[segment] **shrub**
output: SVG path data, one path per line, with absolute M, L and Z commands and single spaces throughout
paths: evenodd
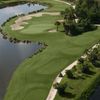
M 67 70 L 66 73 L 67 77 L 73 79 L 74 77 L 74 76 L 71 70 Z
M 65 91 L 66 87 L 67 89 L 67 83 L 66 82 L 62 84 L 59 84 L 57 88 L 59 95 L 63 96 L 66 92 Z
M 79 58 L 78 61 L 80 63 L 84 63 L 84 59 L 83 58 Z
M 88 66 L 89 65 L 83 65 L 82 70 L 82 72 L 87 74 L 90 70 Z

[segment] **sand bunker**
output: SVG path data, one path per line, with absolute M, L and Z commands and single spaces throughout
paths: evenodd
M 60 12 L 41 12 L 39 13 L 31 14 L 19 17 L 15 22 L 14 24 L 10 26 L 12 30 L 19 30 L 23 29 L 25 24 L 29 24 L 25 21 L 32 19 L 32 17 L 40 17 L 44 15 L 50 15 L 55 16 L 60 15 Z M 51 32 L 51 31 L 50 30 L 50 32 Z
M 52 30 L 48 30 L 48 32 L 53 33 L 58 31 L 55 29 L 50 29 Z

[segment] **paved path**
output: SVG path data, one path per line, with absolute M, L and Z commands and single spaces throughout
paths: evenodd
M 64 3 L 71 6 L 71 3 L 65 2 L 67 1 L 59 0 L 53 0 L 61 3 Z
M 55 1 L 66 4 L 73 7 L 75 10 L 75 5 L 72 4 L 66 1 L 60 0 L 53 0 Z
M 53 85 L 56 83 L 60 83 L 62 79 L 64 77 L 59 77 L 60 74 L 62 74 L 62 76 L 64 76 L 66 74 L 66 70 L 71 70 L 76 64 L 77 66 L 78 60 L 75 61 L 71 64 L 68 66 L 63 70 L 59 73 L 53 82 L 52 86 L 51 87 L 50 91 L 46 99 L 47 100 L 54 100 L 55 97 L 57 93 L 57 89 L 55 89 Z M 54 0 L 61 3 L 64 3 L 71 6 L 75 9 L 75 5 L 73 5 L 65 1 L 58 0 Z
M 63 78 L 64 77 L 60 77 L 59 76 L 61 73 L 62 75 L 63 76 L 65 75 L 67 70 L 71 70 L 74 66 L 78 64 L 78 60 L 77 60 L 75 61 L 71 64 L 68 66 L 63 70 L 59 73 L 53 82 L 52 86 L 48 95 L 46 99 L 47 100 L 54 100 L 55 97 L 57 93 L 57 89 L 54 88 L 54 84 L 56 83 L 60 83 Z M 95 44 L 92 48 L 91 47 L 89 51 L 91 52 L 93 49 L 98 47 L 99 45 L 100 47 L 100 43 Z M 80 57 L 85 58 L 88 56 L 84 54 L 84 55 Z
M 55 89 L 53 85 L 56 83 L 60 83 L 63 77 L 59 77 L 60 74 L 58 74 L 53 83 L 47 98 L 46 100 L 54 100 L 55 97 L 57 93 L 57 89 Z M 75 61 L 70 65 L 66 67 L 63 71 L 61 71 L 62 76 L 64 76 L 66 74 L 66 70 L 71 70 L 76 64 L 77 66 L 78 61 L 77 60 Z

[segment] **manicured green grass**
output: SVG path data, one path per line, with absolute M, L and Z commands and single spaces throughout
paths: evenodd
M 94 68 L 93 71 L 94 74 L 92 75 L 87 75 L 89 74 L 84 75 L 84 79 L 79 78 L 81 79 L 70 79 L 66 76 L 65 75 L 61 83 L 62 84 L 66 82 L 68 85 L 67 89 L 66 87 L 66 92 L 70 94 L 71 95 L 66 95 L 66 97 L 63 97 L 58 94 L 56 96 L 55 100 L 81 100 L 79 98 L 81 97 L 82 93 L 86 91 L 87 89 L 88 91 L 88 89 L 91 85 L 95 83 L 96 78 L 100 76 L 100 68 Z M 84 100 L 84 98 L 81 99 Z
M 48 4 L 50 4 L 49 10 L 48 8 L 46 11 L 53 12 L 61 11 L 70 6 L 63 3 L 58 2 L 54 0 L 41 0 L 43 1 L 39 0 L 37 0 L 43 3 L 44 2 Z
M 49 33 L 46 30 L 56 27 L 54 25 L 55 20 L 59 19 L 61 17 L 57 16 L 58 17 L 50 16 L 42 16 L 44 17 L 33 18 L 32 20 L 28 21 L 29 24 L 25 26 L 25 29 L 18 31 L 11 31 L 11 29 L 9 28 L 12 23 L 14 23 L 15 18 L 9 22 L 4 26 L 4 30 L 8 33 L 9 36 L 16 37 L 16 38 L 24 40 L 24 39 L 28 39 L 34 42 L 37 41 L 45 42 L 48 46 L 44 51 L 36 55 L 35 55 L 31 58 L 26 59 L 16 70 L 13 75 L 11 80 L 4 100 L 45 100 L 48 94 L 52 83 L 57 74 L 64 68 L 75 60 L 82 55 L 83 51 L 87 48 L 93 43 L 100 39 L 100 28 L 98 28 L 98 30 L 90 32 L 85 33 L 81 35 L 74 37 L 66 36 L 63 32 Z M 60 3 L 59 4 L 52 0 L 53 1 L 47 0 L 42 0 L 46 2 L 47 1 L 53 3 L 55 8 L 50 8 L 50 11 L 58 11 L 65 8 L 65 5 Z M 43 24 L 44 26 L 41 25 Z
M 22 31 L 26 31 L 30 29 L 28 28 L 36 23 L 33 24 L 33 20 L 36 19 L 38 24 L 38 19 L 41 24 L 42 24 L 43 20 L 39 20 L 41 19 L 41 17 L 37 18 L 33 18 L 30 22 L 27 28 L 27 26 L 26 27 L 26 28 L 20 31 L 12 31 L 8 28 L 7 27 L 9 27 L 10 22 L 6 24 L 6 31 L 12 36 L 21 39 L 28 39 L 34 41 L 40 41 L 44 42 L 49 45 L 48 46 L 43 52 L 36 55 L 31 58 L 27 59 L 18 67 L 13 76 L 9 86 L 8 89 L 8 91 L 5 97 L 5 100 L 45 100 L 46 97 L 48 93 L 52 83 L 57 74 L 64 68 L 79 57 L 83 52 L 89 46 L 93 43 L 100 39 L 100 33 L 99 35 L 100 30 L 98 27 L 98 30 L 86 33 L 83 33 L 85 34 L 74 37 L 66 36 L 63 32 L 51 33 L 44 31 L 42 33 L 34 34 L 34 29 L 32 35 L 31 30 L 28 32 L 22 33 Z M 55 17 L 47 16 L 43 16 L 44 20 L 46 20 L 46 18 L 51 20 L 46 21 L 46 23 L 50 23 L 49 21 L 54 19 L 54 22 L 56 18 Z M 49 26 L 48 28 L 44 30 L 46 30 L 50 28 Z M 57 19 L 59 18 L 58 16 Z M 38 30 L 37 31 L 38 33 Z
M 42 33 L 48 30 L 49 29 L 53 29 L 54 28 L 55 29 L 54 21 L 57 19 L 57 16 L 53 17 L 55 16 L 51 17 L 53 16 L 49 17 L 45 15 L 45 16 L 38 18 L 34 18 L 33 16 L 33 18 L 30 22 L 29 20 L 29 24 L 25 27 L 26 29 L 22 30 L 21 33 L 26 34 L 24 33 L 29 34 L 40 34 L 42 31 Z M 49 19 L 50 19 L 50 20 L 49 21 Z M 41 22 L 41 23 L 40 24 L 40 22 Z M 26 27 L 27 27 L 28 28 L 26 28 Z

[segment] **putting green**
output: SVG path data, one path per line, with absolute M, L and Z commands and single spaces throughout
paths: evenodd
M 42 33 L 46 31 L 46 33 L 48 29 L 53 29 L 54 28 L 55 30 L 55 26 L 54 23 L 56 20 L 58 16 L 49 16 L 49 17 L 45 15 L 39 18 L 33 17 L 31 21 L 28 21 L 28 25 L 26 25 L 24 30 L 20 31 L 21 33 L 26 34 L 40 34 L 42 31 Z M 49 19 L 50 19 L 50 20 L 49 21 Z

